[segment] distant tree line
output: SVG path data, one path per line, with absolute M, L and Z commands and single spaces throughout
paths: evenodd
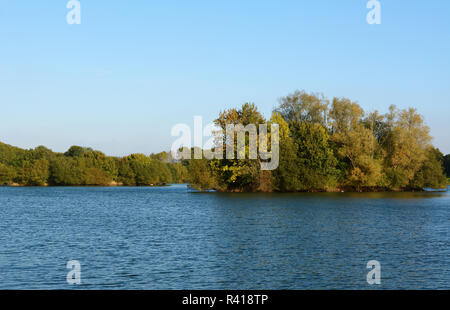
M 0 143 L 0 185 L 11 184 L 30 186 L 43 186 L 47 185 L 58 186 L 91 186 L 110 185 L 143 186 L 161 185 L 171 183 L 178 183 L 185 182 L 187 178 L 187 168 L 173 161 L 168 153 L 164 152 L 147 156 L 143 154 L 133 154 L 122 158 L 107 156 L 101 152 L 88 148 L 73 145 L 66 153 L 56 153 L 43 146 L 30 150 L 26 150 Z
M 297 91 L 279 100 L 279 105 L 274 109 L 270 119 L 266 120 L 253 104 L 246 103 L 239 109 L 230 109 L 221 113 L 214 123 L 224 130 L 227 124 L 241 124 L 245 126 L 249 124 L 275 123 L 279 125 L 280 160 L 278 169 L 271 171 L 261 171 L 260 166 L 260 158 L 251 160 L 209 159 L 186 160 L 191 185 L 199 190 L 214 189 L 221 191 L 274 191 L 287 192 L 310 191 L 330 191 L 419 190 L 426 187 L 441 188 L 447 184 L 444 168 L 448 176 L 450 155 L 445 156 L 437 149 L 432 146 L 428 127 L 424 125 L 423 118 L 412 108 L 401 110 L 392 105 L 387 114 L 381 114 L 377 111 L 366 113 L 357 103 L 345 98 L 334 98 L 331 102 L 321 95 Z M 222 138 L 218 137 L 218 145 L 224 143 Z
M 274 123 L 279 124 L 279 167 L 272 171 L 263 171 L 260 164 L 263 159 L 198 159 L 176 161 L 166 152 L 151 155 L 135 154 L 124 157 L 111 157 L 90 148 L 72 146 L 66 153 L 56 153 L 43 146 L 27 150 L 0 143 L 0 185 L 11 184 L 30 186 L 95 186 L 105 185 L 148 186 L 187 182 L 193 187 L 202 190 L 213 189 L 227 192 L 258 191 L 269 192 L 330 191 L 419 190 L 426 187 L 444 187 L 450 174 L 450 155 L 445 156 L 437 149 L 432 146 L 428 127 L 424 125 L 423 119 L 413 108 L 401 110 L 392 105 L 387 114 L 381 114 L 377 111 L 366 113 L 357 103 L 345 98 L 334 98 L 331 102 L 321 95 L 297 91 L 279 100 L 279 104 L 273 111 L 270 119 L 266 120 L 254 104 L 246 103 L 240 108 L 223 111 L 214 123 L 224 130 L 228 124 L 268 124 L 269 128 Z M 218 137 L 217 144 L 224 146 L 223 137 Z

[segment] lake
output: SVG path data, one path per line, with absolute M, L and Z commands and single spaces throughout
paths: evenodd
M 0 187 L 0 289 L 311 289 L 450 289 L 450 192 L 398 193 L 318 193 L 280 194 L 204 193 L 192 192 L 184 184 L 159 188 L 115 187 L 103 188 L 99 187 L 21 188 Z M 66 281 L 67 270 L 66 265 L 69 260 L 78 260 L 81 265 L 81 285 L 69 285 Z M 365 266 L 372 259 L 381 263 L 381 285 L 369 285 L 365 277 L 370 270 Z

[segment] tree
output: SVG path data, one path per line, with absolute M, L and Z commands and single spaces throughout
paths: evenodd
M 275 190 L 283 192 L 288 192 L 299 191 L 302 187 L 300 181 L 300 176 L 299 161 L 297 155 L 298 146 L 291 136 L 289 126 L 287 122 L 279 112 L 273 111 L 270 122 L 275 123 L 279 125 L 279 138 L 280 152 L 279 156 L 280 160 L 278 169 L 273 172 L 273 185 Z
M 234 142 L 228 150 L 237 159 L 203 158 L 196 160 L 175 160 L 166 152 L 149 155 L 134 154 L 121 158 L 108 156 L 101 152 L 87 147 L 72 146 L 63 154 L 54 152 L 42 145 L 26 151 L 0 142 L 0 185 L 14 182 L 23 185 L 99 185 L 120 184 L 132 186 L 146 186 L 189 181 L 193 187 L 200 189 L 216 189 L 220 191 L 304 191 L 331 190 L 344 187 L 354 190 L 372 190 L 378 188 L 389 190 L 416 190 L 425 187 L 439 187 L 445 184 L 444 171 L 450 177 L 450 155 L 445 156 L 432 146 L 428 128 L 415 109 L 398 110 L 395 106 L 391 106 L 388 113 L 383 115 L 376 111 L 366 114 L 357 103 L 345 98 L 334 98 L 330 109 L 328 100 L 321 95 L 297 91 L 280 99 L 280 104 L 273 112 L 269 121 L 267 135 L 260 131 L 259 125 L 267 123 L 255 104 L 246 102 L 239 108 L 222 111 L 214 123 L 223 130 L 216 135 L 216 146 L 225 151 L 232 137 Z M 263 146 L 266 141 L 270 150 L 276 141 L 279 146 L 278 170 L 262 171 L 260 166 L 268 160 L 249 146 Z M 270 136 L 274 123 L 279 125 L 279 140 Z M 236 125 L 239 129 L 226 135 L 228 125 Z M 237 137 L 244 138 L 244 148 L 238 147 Z M 191 152 L 198 154 L 199 149 L 193 148 Z
M 193 188 L 200 190 L 219 189 L 219 184 L 217 183 L 217 179 L 215 175 L 215 172 L 212 166 L 213 162 L 210 161 L 204 158 L 200 159 L 190 159 L 188 168 L 189 176 L 189 182 Z
M 378 143 L 373 131 L 365 127 L 362 120 L 364 112 L 358 104 L 354 103 L 347 99 L 342 99 L 334 98 L 332 108 L 330 114 L 332 133 L 331 139 L 335 144 L 337 156 L 345 163 L 340 167 L 347 167 L 345 172 L 346 178 L 344 184 L 360 190 L 365 187 L 373 187 L 383 185 L 382 163 L 382 159 L 377 157 Z
M 126 186 L 135 186 L 136 182 L 135 178 L 136 176 L 133 170 L 130 165 L 129 160 L 125 159 L 120 159 L 118 162 L 118 181 L 122 183 Z
M 345 134 L 351 131 L 355 128 L 361 123 L 364 112 L 363 110 L 357 103 L 353 102 L 346 98 L 334 98 L 332 104 L 332 108 L 329 115 L 330 119 L 331 131 L 332 134 Z
M 31 158 L 35 160 L 42 159 L 50 160 L 54 158 L 56 156 L 54 152 L 44 146 L 39 146 L 34 149 L 30 151 L 31 155 Z
M 152 160 L 149 166 L 151 178 L 150 179 L 152 183 L 150 184 L 165 184 L 172 183 L 172 175 L 169 167 L 167 163 L 157 160 Z
M 444 165 L 445 173 L 448 179 L 449 177 L 450 179 L 450 154 L 444 157 Z
M 386 116 L 381 114 L 377 110 L 368 114 L 368 116 L 364 118 L 362 122 L 366 128 L 372 131 L 378 143 L 377 142 L 376 158 L 384 158 L 386 155 L 385 147 L 387 141 L 389 137 L 389 124 L 386 120 Z
M 82 171 L 82 185 L 95 186 L 103 185 L 107 185 L 111 183 L 112 179 L 108 176 L 106 174 L 104 171 L 98 168 L 92 167 L 85 167 Z
M 169 154 L 166 152 L 165 151 L 155 154 L 151 154 L 150 157 L 151 159 L 163 162 L 169 162 Z
M 169 163 L 168 166 L 170 170 L 171 174 L 172 182 L 175 183 L 183 183 L 187 181 L 188 179 L 188 171 L 186 167 L 186 166 L 181 163 Z
M 78 186 L 83 185 L 83 173 L 81 168 L 80 170 L 80 166 L 75 158 L 70 158 L 62 156 L 59 156 L 51 162 L 50 169 L 50 173 L 49 182 L 51 185 L 66 186 Z
M 260 186 L 260 180 L 267 180 L 267 178 L 261 176 L 261 168 L 260 159 L 249 159 L 249 137 L 246 136 L 245 143 L 245 159 L 217 159 L 213 161 L 212 166 L 214 170 L 214 174 L 217 178 L 217 183 L 219 187 L 229 191 L 256 191 Z M 227 125 L 243 125 L 241 126 L 253 125 L 257 126 L 265 122 L 264 118 L 258 110 L 255 104 L 245 103 L 239 110 L 233 109 L 220 113 L 219 118 L 215 120 L 215 124 L 220 127 L 225 135 L 227 129 Z M 233 132 L 234 137 L 227 136 L 226 139 L 234 138 L 234 152 L 237 157 L 237 134 Z M 221 148 L 226 149 L 226 145 L 224 143 Z M 217 141 L 226 141 L 223 138 Z
M 2 163 L 0 163 L 0 185 L 3 185 L 11 183 L 16 175 L 14 168 L 10 166 L 8 166 Z
M 80 157 L 84 156 L 89 153 L 93 151 L 93 149 L 79 146 L 71 146 L 67 152 L 63 154 L 65 155 L 63 156 L 74 157 Z
M 49 169 L 49 162 L 46 158 L 42 158 L 33 162 L 30 167 L 26 168 L 25 171 L 25 179 L 23 183 L 27 185 L 36 186 L 42 186 L 47 185 L 48 180 L 50 172 Z
M 426 187 L 431 188 L 444 188 L 446 184 L 446 177 L 443 172 L 443 166 L 444 156 L 439 150 L 432 147 L 429 147 L 426 151 L 426 159 L 420 169 L 416 172 L 414 177 L 411 181 L 409 185 L 410 188 L 421 189 Z
M 427 149 L 431 146 L 430 142 L 431 138 L 429 134 L 429 128 L 424 125 L 423 118 L 418 114 L 416 110 L 411 108 L 407 110 L 397 111 L 395 107 L 391 107 L 390 112 L 386 117 L 389 125 L 388 134 L 385 145 L 386 156 L 384 164 L 388 182 L 391 188 L 404 188 L 411 182 L 415 175 L 423 165 L 424 161 L 427 160 Z
M 336 186 L 336 177 L 337 173 L 336 169 L 337 161 L 329 144 L 329 134 L 323 126 L 317 123 L 302 122 L 294 121 L 291 126 L 292 135 L 298 146 L 297 156 L 301 173 L 300 177 L 301 183 L 301 190 L 323 190 Z
M 0 143 L 0 163 L 11 166 L 16 168 L 20 166 L 22 161 L 25 157 L 27 153 L 25 150 L 2 143 Z
M 285 97 L 281 98 L 279 106 L 275 111 L 281 114 L 284 119 L 289 123 L 293 121 L 317 123 L 326 126 L 327 118 L 327 114 L 329 102 L 321 94 L 309 94 L 304 91 L 297 91 Z
M 126 159 L 132 171 L 135 176 L 135 184 L 139 186 L 147 186 L 153 184 L 154 180 L 152 180 L 152 176 L 150 172 L 150 167 L 151 159 L 143 154 L 130 154 Z

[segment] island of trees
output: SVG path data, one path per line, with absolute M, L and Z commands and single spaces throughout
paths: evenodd
M 0 185 L 47 186 L 155 186 L 173 183 L 188 183 L 194 188 L 201 190 L 212 189 L 225 192 L 259 192 L 344 191 L 390 191 L 421 190 L 428 187 L 441 188 L 446 186 L 450 172 L 450 155 L 445 156 L 431 144 L 429 129 L 414 108 L 399 110 L 393 105 L 385 115 L 377 111 L 366 113 L 357 103 L 345 98 L 335 98 L 330 101 L 319 94 L 297 91 L 280 99 L 280 103 L 273 111 L 270 119 L 266 120 L 254 104 L 246 103 L 239 108 L 223 111 L 215 121 L 216 125 L 224 129 L 227 124 L 279 124 L 279 167 L 272 171 L 260 170 L 261 159 L 208 159 L 174 160 L 167 151 L 156 154 L 134 154 L 123 157 L 111 157 L 90 148 L 73 146 L 65 153 L 56 153 L 43 146 L 27 150 L 0 143 Z
M 423 118 L 412 108 L 401 110 L 392 105 L 387 114 L 381 114 L 377 111 L 366 113 L 357 103 L 345 98 L 334 98 L 331 102 L 321 95 L 297 91 L 280 99 L 279 106 L 274 109 L 270 119 L 266 120 L 253 104 L 245 103 L 240 109 L 230 109 L 221 113 L 214 123 L 225 131 L 226 124 L 250 124 L 275 123 L 279 125 L 279 168 L 273 171 L 260 171 L 260 159 L 256 160 L 199 159 L 191 160 L 188 166 L 189 178 L 192 186 L 201 190 L 214 189 L 221 191 L 249 192 L 260 191 L 269 192 L 273 191 L 288 192 L 311 191 L 390 191 L 421 190 L 425 188 L 445 188 L 447 183 L 443 166 L 445 161 L 448 176 L 449 170 L 449 154 L 444 158 L 443 154 L 432 146 L 428 127 L 424 125 Z

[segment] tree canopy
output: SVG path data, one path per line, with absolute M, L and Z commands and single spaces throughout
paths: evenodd
M 200 159 L 175 161 L 167 151 L 156 154 L 133 154 L 123 157 L 112 157 L 88 147 L 72 146 L 64 153 L 56 153 L 43 146 L 27 150 L 0 143 L 0 185 L 13 184 L 32 186 L 54 185 L 69 186 L 121 185 L 130 186 L 148 186 L 174 183 L 189 182 L 192 187 L 202 190 L 213 189 L 221 191 L 278 191 L 285 192 L 308 191 L 328 191 L 419 190 L 426 187 L 444 187 L 450 174 L 450 155 L 445 156 L 431 144 L 431 137 L 422 117 L 412 108 L 401 110 L 392 105 L 386 115 L 377 111 L 365 112 L 359 104 L 346 98 L 334 98 L 330 101 L 320 94 L 297 91 L 280 99 L 279 105 L 273 109 L 270 119 L 266 120 L 254 103 L 245 103 L 239 108 L 228 109 L 220 113 L 214 124 L 223 129 L 216 139 L 216 146 L 233 153 L 233 158 L 221 158 L 206 156 L 204 150 L 210 155 L 212 150 L 190 149 L 193 154 L 204 154 Z M 254 154 L 250 146 L 261 146 L 262 141 L 266 141 L 271 149 L 276 138 L 279 145 L 279 160 L 277 170 L 263 170 L 260 165 L 268 160 L 260 154 Z M 230 137 L 225 135 L 228 125 L 242 126 L 244 133 L 233 132 L 231 148 Z M 246 142 L 242 149 L 237 146 L 240 133 Z M 279 130 L 277 136 L 272 137 L 269 128 L 276 128 L 276 123 Z M 268 132 L 260 130 L 263 123 Z
M 280 159 L 278 169 L 271 171 L 260 171 L 259 166 L 261 159 L 233 159 L 191 160 L 188 164 L 192 186 L 202 189 L 209 188 L 225 191 L 325 191 L 348 190 L 361 191 L 384 190 L 419 190 L 425 187 L 444 187 L 446 180 L 443 172 L 445 167 L 448 176 L 450 156 L 444 156 L 432 146 L 428 128 L 415 109 L 398 110 L 395 106 L 391 106 L 387 114 L 382 114 L 377 111 L 366 113 L 359 104 L 346 98 L 334 98 L 331 102 L 322 95 L 299 90 L 280 99 L 279 107 L 274 108 L 269 124 L 278 124 L 279 128 Z M 230 109 L 219 114 L 215 124 L 224 129 L 229 124 L 260 124 L 266 121 L 255 105 L 246 103 L 239 109 Z
M 8 145 L 0 143 L 0 185 L 7 184 L 14 184 L 32 186 L 52 185 L 57 186 L 85 186 L 108 185 L 149 186 L 184 182 L 187 178 L 187 170 L 185 166 L 170 159 L 167 152 L 147 155 L 141 154 L 134 154 L 121 158 L 107 156 L 103 153 L 86 147 L 72 146 L 63 154 L 54 152 L 42 146 L 29 150 L 25 150 Z

